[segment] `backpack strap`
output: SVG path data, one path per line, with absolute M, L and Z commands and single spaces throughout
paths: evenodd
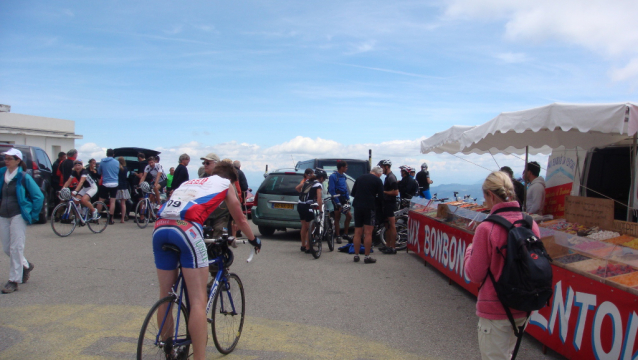
M 490 222 L 496 224 L 497 224 L 503 227 L 508 231 L 515 226 L 513 224 L 501 216 L 493 214 L 490 214 L 484 221 Z
M 505 208 L 501 208 L 494 211 L 493 214 L 496 214 L 504 212 L 522 212 L 522 209 L 519 207 L 503 207 Z

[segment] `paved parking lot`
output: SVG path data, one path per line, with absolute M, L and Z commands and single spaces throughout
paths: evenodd
M 264 240 L 263 250 L 251 264 L 243 261 L 249 254 L 249 247 L 235 249 L 236 260 L 231 269 L 241 277 L 245 287 L 247 315 L 243 333 L 237 349 L 226 359 L 479 359 L 476 335 L 475 297 L 455 285 L 448 285 L 448 280 L 413 254 L 377 255 L 378 264 L 353 263 L 350 255 L 326 250 L 318 261 L 299 251 L 299 231 L 279 232 Z M 16 294 L 0 295 L 0 359 L 134 359 L 136 338 L 145 315 L 158 296 L 153 259 L 150 247 L 152 228 L 140 229 L 132 222 L 107 227 L 103 234 L 93 234 L 86 228 L 77 228 L 71 236 L 63 238 L 54 235 L 49 225 L 29 226 L 25 256 L 36 266 L 30 280 Z M 526 336 L 518 359 L 560 359 L 555 353 L 541 354 L 541 344 Z M 8 257 L 1 255 L 0 260 L 0 279 L 8 278 Z M 209 359 L 222 358 L 209 340 Z

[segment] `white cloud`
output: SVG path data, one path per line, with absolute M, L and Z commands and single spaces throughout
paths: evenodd
M 638 79 L 638 58 L 633 58 L 625 67 L 618 69 L 612 69 L 610 73 L 612 80 L 617 81 L 622 81 L 632 79 Z
M 83 161 L 85 166 L 91 158 L 95 159 L 99 162 L 102 158 L 106 157 L 106 148 L 101 147 L 94 143 L 86 143 L 81 145 L 77 148 L 78 154 L 77 158 Z
M 580 46 L 606 57 L 617 58 L 628 56 L 634 59 L 623 69 L 612 72 L 612 79 L 617 80 L 627 80 L 635 71 L 635 62 L 638 57 L 638 24 L 635 20 L 635 16 L 638 12 L 638 0 L 616 0 L 612 1 L 598 0 L 564 0 L 560 1 L 548 0 L 526 0 L 520 1 L 498 0 L 477 1 L 471 0 L 451 0 L 446 2 L 445 17 L 449 19 L 475 19 L 487 21 L 505 21 L 504 36 L 511 41 L 520 42 L 541 42 L 549 40 L 556 40 L 568 44 Z

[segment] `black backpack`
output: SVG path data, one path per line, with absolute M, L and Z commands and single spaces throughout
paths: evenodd
M 514 329 L 514 332 L 518 339 L 511 359 L 515 359 L 523 334 L 524 326 L 517 328 L 509 308 L 527 312 L 528 318 L 532 311 L 541 309 L 548 304 L 553 294 L 551 259 L 542 242 L 532 231 L 533 220 L 529 215 L 523 214 L 523 219 L 512 223 L 495 213 L 510 211 L 520 211 L 520 208 L 504 208 L 496 211 L 484 220 L 501 226 L 508 230 L 507 244 L 497 250 L 505 260 L 500 279 L 496 282 L 494 276 L 488 269 L 488 275 L 493 283 L 498 297 Z M 505 254 L 501 251 L 505 249 Z
M 301 192 L 299 196 L 299 200 L 302 202 L 306 202 L 309 198 L 309 193 L 311 189 L 317 182 L 317 180 L 312 180 L 314 181 L 306 181 L 303 186 Z

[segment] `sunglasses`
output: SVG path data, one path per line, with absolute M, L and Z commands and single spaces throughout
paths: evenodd
M 12 160 L 17 160 L 15 157 L 11 156 L 5 156 L 4 159 L 5 161 Z
M 215 161 L 205 161 L 201 163 L 204 165 L 208 165 L 216 163 Z

